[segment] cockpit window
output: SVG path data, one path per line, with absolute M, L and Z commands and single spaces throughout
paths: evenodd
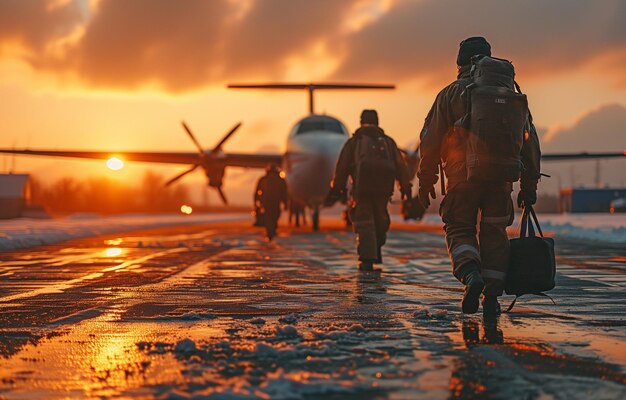
M 301 134 L 314 131 L 327 131 L 339 134 L 344 134 L 343 128 L 340 122 L 336 120 L 330 119 L 326 119 L 322 120 L 305 120 L 301 122 L 298 128 L 297 134 Z

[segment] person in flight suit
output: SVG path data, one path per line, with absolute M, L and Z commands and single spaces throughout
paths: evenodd
M 418 173 L 419 183 L 418 198 L 426 209 L 430 204 L 430 197 L 435 198 L 435 185 L 438 180 L 439 164 L 441 164 L 447 180 L 447 193 L 440 207 L 440 214 L 443 220 L 447 246 L 453 267 L 453 275 L 466 286 L 461 304 L 463 313 L 474 313 L 478 310 L 481 292 L 483 292 L 483 312 L 486 317 L 500 314 L 500 308 L 497 298 L 503 292 L 509 259 L 509 242 L 505 228 L 513 222 L 512 182 L 469 181 L 466 156 L 468 140 L 468 133 L 454 124 L 468 113 L 468 97 L 465 91 L 470 90 L 473 80 L 471 73 L 473 56 L 491 56 L 491 46 L 484 37 L 471 37 L 461 42 L 457 59 L 458 75 L 456 80 L 439 92 L 421 130 L 420 159 Z M 537 198 L 537 184 L 540 177 L 540 151 L 538 137 L 529 112 L 524 130 L 520 158 L 523 165 L 518 205 L 533 205 Z M 480 230 L 477 239 L 477 226 L 480 222 Z
M 288 203 L 287 185 L 285 181 L 280 175 L 279 167 L 275 164 L 270 164 L 266 169 L 266 175 L 260 178 L 256 188 L 257 209 L 260 209 L 262 216 L 261 220 L 266 229 L 267 238 L 271 241 L 275 235 L 279 218 L 281 213 L 281 203 L 284 209 L 287 209 Z
M 394 190 L 394 185 L 397 180 L 403 197 L 411 198 L 411 186 L 409 172 L 403 155 L 398 149 L 394 140 L 379 127 L 378 115 L 375 110 L 363 110 L 360 120 L 361 126 L 348 141 L 344 144 L 337 163 L 326 205 L 332 205 L 345 194 L 349 176 L 352 181 L 352 200 L 350 216 L 357 237 L 359 261 L 359 271 L 373 271 L 373 264 L 382 263 L 381 249 L 385 242 L 390 223 L 387 207 Z

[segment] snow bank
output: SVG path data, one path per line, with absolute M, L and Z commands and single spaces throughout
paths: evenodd
M 626 214 L 543 214 L 538 216 L 539 221 L 543 230 L 555 233 L 556 236 L 560 236 L 580 239 L 600 241 L 615 243 L 626 243 Z
M 558 237 L 563 237 L 614 243 L 626 243 L 626 214 L 539 214 L 538 218 L 543 230 Z M 427 225 L 434 225 L 443 226 L 441 218 L 435 214 L 427 214 L 420 223 Z M 513 228 L 518 228 L 519 215 L 517 215 Z M 401 222 L 401 217 L 394 218 L 394 222 Z
M 186 216 L 179 214 L 169 214 L 147 215 L 142 214 L 106 217 L 101 217 L 93 215 L 87 215 L 47 220 L 25 218 L 0 221 L 0 250 L 12 250 L 57 243 L 62 241 L 100 235 L 171 226 L 236 221 L 244 221 L 251 218 L 248 214 L 242 213 L 235 214 L 202 214 Z

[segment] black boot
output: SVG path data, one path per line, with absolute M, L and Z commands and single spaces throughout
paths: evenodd
M 486 317 L 491 317 L 491 318 L 499 316 L 501 313 L 501 308 L 496 295 L 485 295 L 482 302 L 483 310 L 483 316 Z
M 465 289 L 461 304 L 463 313 L 468 314 L 472 314 L 477 312 L 479 307 L 479 299 L 485 284 L 483 279 L 478 271 L 470 271 L 464 278 L 463 282 L 465 285 Z
M 358 265 L 358 269 L 361 271 L 373 271 L 373 262 L 370 260 L 362 260 L 364 261 L 359 261 Z

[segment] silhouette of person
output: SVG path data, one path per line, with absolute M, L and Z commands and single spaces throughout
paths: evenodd
M 255 199 L 258 198 L 257 203 L 262 215 L 262 222 L 266 229 L 267 238 L 271 241 L 276 234 L 277 226 L 281 211 L 281 203 L 286 211 L 288 204 L 288 199 L 286 182 L 280 175 L 279 167 L 275 164 L 270 164 L 266 169 L 266 175 L 259 179 L 256 190 Z

